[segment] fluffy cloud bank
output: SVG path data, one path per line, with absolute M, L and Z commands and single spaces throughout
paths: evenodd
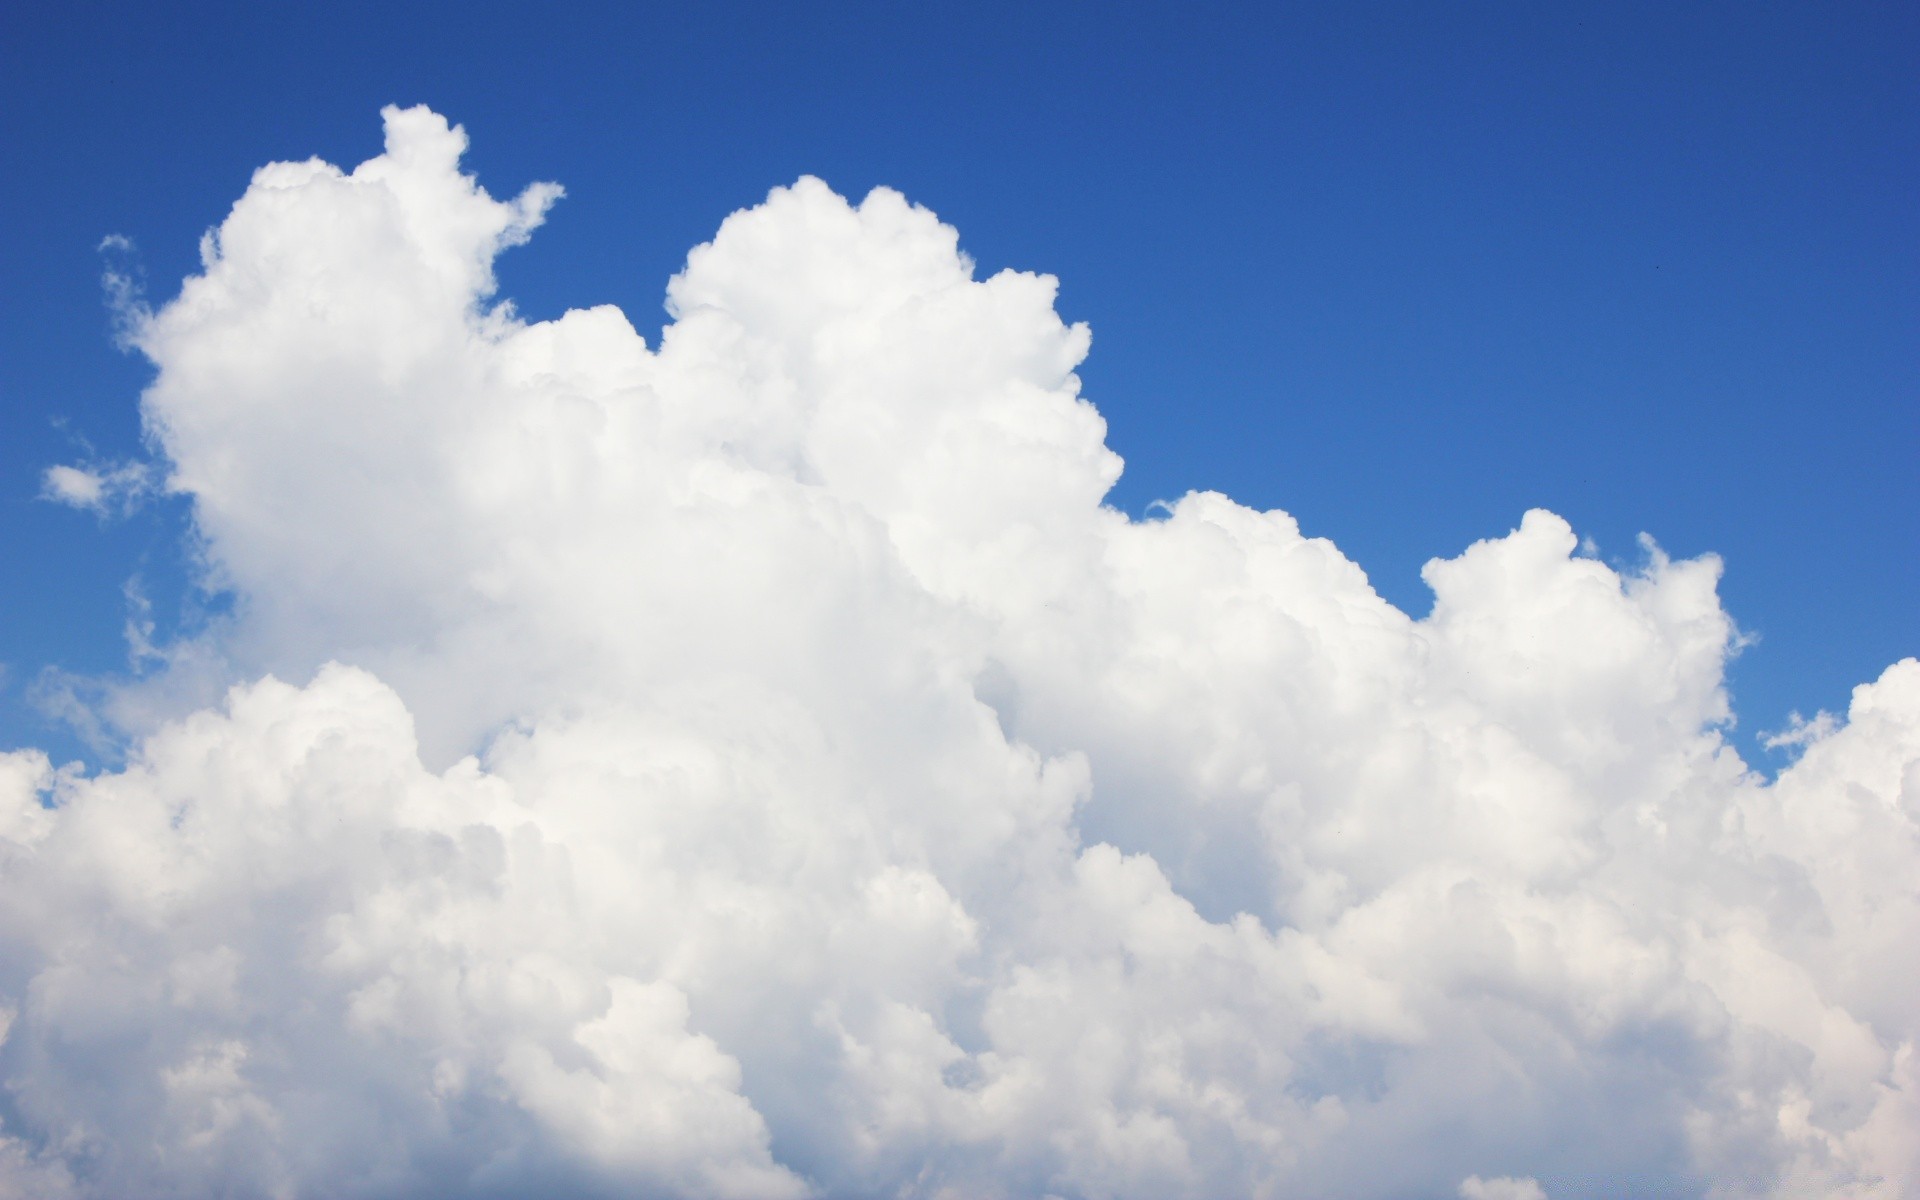
M 190 497 L 211 586 L 232 590 L 235 613 L 114 702 L 133 735 L 126 768 L 87 776 L 30 751 L 0 755 L 0 1192 L 43 1196 L 1284 1197 L 1908 1197 L 1920 1186 L 1920 662 L 1894 665 L 1770 784 L 1721 740 L 1731 625 L 1716 599 L 1717 562 L 1660 556 L 1626 577 L 1578 553 L 1572 529 L 1545 511 L 1426 570 L 1438 602 L 1418 621 L 1380 600 L 1357 567 L 1288 518 L 1202 492 L 1141 523 L 1100 505 L 1121 467 L 1074 375 L 1090 338 L 1055 315 L 1051 278 L 1010 272 L 977 281 L 952 229 L 884 189 L 854 206 L 809 178 L 728 219 L 668 287 L 672 323 L 654 349 L 611 307 L 528 325 L 492 301 L 494 257 L 537 227 L 557 188 L 497 202 L 458 170 L 464 134 L 422 109 L 387 111 L 387 151 L 348 174 L 321 161 L 267 166 L 204 247 L 205 270 L 132 332 L 158 372 L 142 403 L 167 486 Z M 48 486 L 82 506 L 101 495 L 62 475 Z

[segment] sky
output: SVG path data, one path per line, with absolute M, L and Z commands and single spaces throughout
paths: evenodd
M 1915 181 L 1920 18 L 1890 6 L 1044 7 L 332 8 L 10 9 L 0 33 L 0 246 L 0 1195 L 1344 1196 L 1425 1200 L 1908 1195 L 1920 1184 L 1920 1023 L 1909 963 L 1920 926 L 1920 773 Z
M 385 103 L 429 103 L 477 133 L 473 165 L 498 190 L 553 178 L 570 192 L 539 242 L 502 261 L 503 288 L 530 317 L 611 301 L 656 330 L 663 282 L 722 216 L 807 173 L 852 196 L 891 185 L 956 225 L 977 263 L 1056 274 L 1064 314 L 1092 325 L 1097 347 L 1081 372 L 1127 468 L 1110 501 L 1130 513 L 1201 487 L 1290 512 L 1359 562 L 1382 595 L 1417 616 L 1432 602 L 1418 568 L 1543 506 L 1566 516 L 1608 561 L 1634 562 L 1643 531 L 1676 555 L 1721 554 L 1728 609 L 1755 641 L 1730 670 L 1743 749 L 1766 769 L 1781 765 L 1757 744 L 1793 711 L 1841 710 L 1853 685 L 1920 646 L 1920 519 L 1911 465 L 1920 432 L 1920 277 L 1911 204 L 1920 142 L 1919 23 L 1909 5 L 1255 6 L 698 6 L 697 11 L 572 6 L 534 22 L 515 6 L 418 4 L 305 11 L 254 6 L 10 5 L 3 46 L 6 295 L 0 296 L 3 552 L 55 566 L 5 579 L 0 741 L 59 736 L 23 697 L 45 666 L 90 674 L 124 666 L 122 583 L 138 572 L 163 624 L 178 619 L 177 530 L 153 517 L 100 528 L 36 501 L 41 469 L 86 447 L 110 458 L 135 450 L 144 362 L 114 351 L 95 247 L 110 233 L 130 238 L 154 299 L 168 297 L 254 167 L 277 158 L 357 162 L 377 148 L 368 115 Z

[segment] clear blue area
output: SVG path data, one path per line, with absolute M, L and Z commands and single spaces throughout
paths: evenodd
M 1675 554 L 1722 553 L 1727 607 L 1759 639 L 1731 672 L 1743 751 L 1761 766 L 1776 761 L 1750 740 L 1796 710 L 1843 709 L 1849 689 L 1920 646 L 1920 5 L 1884 4 L 747 5 L 65 4 L 20 0 L 0 23 L 0 743 L 79 751 L 29 700 L 40 672 L 124 669 L 122 584 L 139 574 L 164 631 L 180 618 L 183 573 L 178 504 L 109 524 L 34 499 L 47 464 L 134 452 L 144 363 L 114 351 L 95 247 L 110 232 L 134 238 L 156 301 L 196 265 L 196 244 L 265 161 L 318 155 L 349 166 L 379 151 L 379 105 L 426 102 L 468 127 L 472 166 L 496 195 L 551 178 L 570 190 L 544 231 L 502 263 L 503 289 L 532 317 L 612 300 L 650 333 L 667 277 L 726 213 L 807 172 L 852 195 L 891 184 L 955 224 L 985 273 L 1007 266 L 1058 274 L 1064 313 L 1096 332 L 1083 379 L 1128 467 L 1112 501 L 1129 511 L 1200 486 L 1289 511 L 1359 561 L 1385 596 L 1418 615 L 1430 606 L 1419 565 L 1511 528 L 1532 505 L 1560 511 L 1610 559 L 1633 564 L 1642 529 Z

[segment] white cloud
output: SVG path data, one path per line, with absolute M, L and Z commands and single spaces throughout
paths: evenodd
M 30 751 L 0 757 L 0 1002 L 16 1014 L 0 1053 L 0 1182 L 32 1170 L 81 1195 L 1205 1195 L 1904 1196 L 1920 1183 L 1920 1006 L 1905 978 L 1920 931 L 1920 662 L 1896 664 L 1769 786 L 1722 742 L 1729 622 L 1712 558 L 1610 570 L 1547 512 L 1426 570 L 1437 605 L 1417 622 L 1379 599 L 1356 566 L 1286 517 L 1199 492 L 1138 523 L 1099 505 L 1120 467 L 1075 376 L 1089 333 L 1056 317 L 1051 278 L 1008 272 L 977 281 L 953 230 L 884 189 L 855 206 L 808 179 L 729 219 L 668 287 L 673 323 L 654 349 L 611 307 L 526 325 L 492 301 L 492 258 L 536 227 L 557 188 L 496 202 L 457 170 L 465 135 L 422 109 L 389 112 L 387 153 L 348 173 L 319 162 L 267 166 L 206 246 L 206 269 L 135 332 L 159 373 L 142 404 L 171 487 L 191 497 L 210 585 L 235 590 L 235 614 L 105 709 L 133 731 L 127 768 L 83 778 Z M 237 686 L 213 708 L 186 701 L 223 675 Z
M 124 515 L 136 508 L 152 491 L 151 469 L 144 463 L 127 462 L 118 464 L 54 465 L 43 473 L 41 498 L 94 513 L 99 516 Z
M 1839 726 L 1839 719 L 1831 712 L 1819 711 L 1811 720 L 1796 711 L 1790 714 L 1787 726 L 1779 731 L 1762 736 L 1762 744 L 1768 749 L 1800 749 L 1831 736 Z
M 46 498 L 84 509 L 101 508 L 106 490 L 106 483 L 100 472 L 64 465 L 57 465 L 46 470 L 44 478 L 44 494 Z
M 1462 1182 L 1459 1189 L 1460 1200 L 1546 1200 L 1546 1196 L 1536 1180 L 1529 1178 L 1516 1179 L 1508 1177 L 1483 1179 L 1478 1176 L 1472 1176 Z

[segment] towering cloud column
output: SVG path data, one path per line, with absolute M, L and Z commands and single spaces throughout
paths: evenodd
M 191 501 L 207 587 L 232 593 L 233 611 L 112 696 L 129 740 L 126 768 L 89 775 L 30 751 L 0 755 L 0 1193 L 40 1196 L 867 1196 L 1852 1197 L 1898 1200 L 1919 1189 L 1920 662 L 1896 664 L 1770 784 L 1727 746 L 1723 668 L 1736 632 L 1716 598 L 1719 562 L 1648 556 L 1630 575 L 1581 555 L 1568 523 L 1544 511 L 1426 571 L 1437 605 L 1415 621 L 1378 598 L 1357 566 L 1287 517 L 1198 492 L 1139 522 L 1101 505 L 1121 466 L 1075 376 L 1090 334 L 1056 316 L 1052 278 L 1009 271 L 978 281 L 953 229 L 886 189 L 854 205 L 808 178 L 729 218 L 667 287 L 672 322 L 654 348 L 612 307 L 528 325 L 494 297 L 493 260 L 540 225 L 556 186 L 497 202 L 458 169 L 465 134 L 425 109 L 387 110 L 387 151 L 349 173 L 319 162 L 267 166 L 204 246 L 205 270 L 134 331 L 158 373 L 142 402 L 157 461 L 141 469 Z

